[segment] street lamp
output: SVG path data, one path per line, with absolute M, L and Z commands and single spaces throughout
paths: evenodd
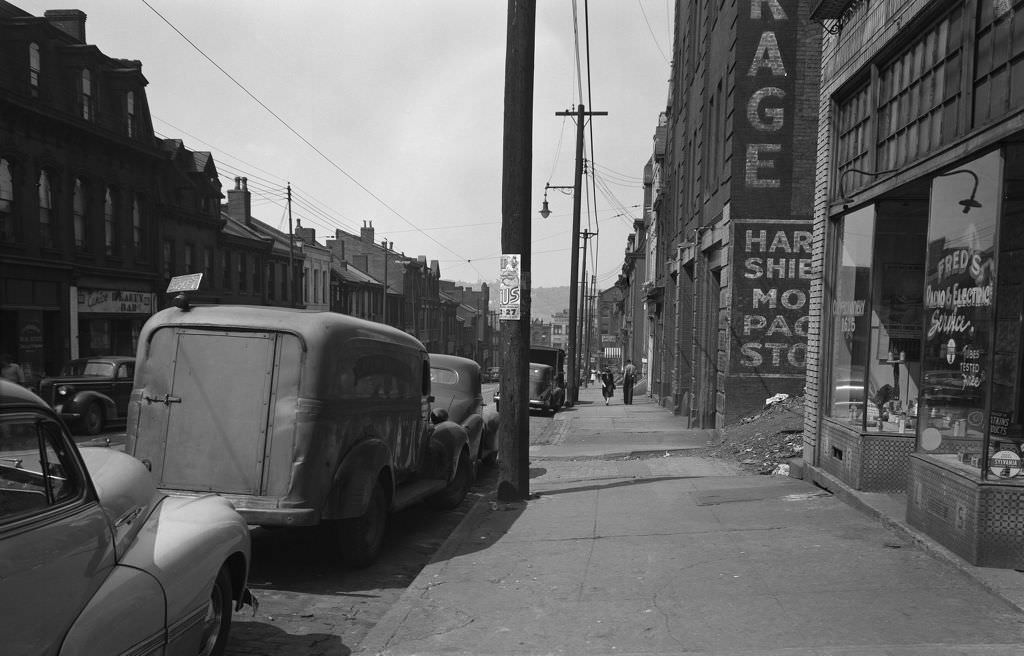
M 542 218 L 548 218 L 551 213 L 548 205 L 547 194 L 548 189 L 555 189 L 560 190 L 565 194 L 570 195 L 575 187 L 573 186 L 555 186 L 548 184 L 545 185 L 544 199 L 542 203 L 542 207 L 539 212 Z

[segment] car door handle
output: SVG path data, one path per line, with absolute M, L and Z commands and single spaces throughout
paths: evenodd
M 158 396 L 151 396 L 145 393 L 142 398 L 148 403 L 163 403 L 168 406 L 172 403 L 181 403 L 181 398 L 179 397 L 173 396 L 166 394 L 162 397 Z

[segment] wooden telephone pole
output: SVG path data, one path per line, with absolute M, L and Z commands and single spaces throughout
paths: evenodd
M 586 112 L 583 104 L 579 104 L 575 112 L 556 112 L 555 116 L 576 116 L 577 131 L 572 233 L 571 256 L 571 268 L 569 318 L 569 334 L 567 360 L 567 367 L 571 368 L 567 376 L 567 400 L 574 406 L 578 401 L 579 369 L 579 347 L 577 341 L 579 326 L 578 306 L 579 300 L 579 262 L 580 258 L 579 247 L 580 236 L 584 133 L 585 116 L 605 116 L 608 112 Z
M 529 395 L 528 379 L 531 290 L 531 229 L 530 214 L 532 166 L 532 129 L 536 4 L 536 0 L 509 0 L 507 34 L 504 105 L 501 247 L 504 254 L 520 254 L 520 316 L 518 320 L 500 320 L 500 350 L 505 356 L 501 372 L 502 401 L 499 407 L 499 477 L 497 498 L 502 501 L 523 500 L 529 498 Z

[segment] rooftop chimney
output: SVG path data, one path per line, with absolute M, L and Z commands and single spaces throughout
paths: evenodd
M 44 17 L 51 24 L 77 40 L 79 42 L 84 44 L 86 42 L 85 33 L 85 28 L 86 14 L 80 10 L 70 9 L 60 9 L 56 10 L 48 10 L 44 12 Z
M 250 224 L 251 210 L 251 196 L 247 188 L 247 178 L 243 177 L 235 177 L 235 187 L 227 192 L 228 200 L 228 215 L 235 220 L 246 224 Z
M 375 244 L 374 237 L 374 229 L 372 225 L 372 221 L 368 222 L 364 219 L 362 228 L 360 230 L 360 237 L 362 241 Z

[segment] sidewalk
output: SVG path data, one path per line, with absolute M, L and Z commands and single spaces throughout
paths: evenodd
M 505 505 L 486 498 L 476 505 L 398 601 L 356 648 L 357 654 L 700 654 L 761 656 L 1019 654 L 1024 640 L 1024 610 L 1008 588 L 1021 587 L 1021 574 L 1000 570 L 979 572 L 945 555 L 901 524 L 902 507 L 897 500 L 848 492 L 833 495 L 809 483 L 786 477 L 746 475 L 732 462 L 679 455 L 706 443 L 708 432 L 678 429 L 678 419 L 643 396 L 624 407 L 620 397 L 605 407 L 598 390 L 583 389 L 580 404 L 557 415 L 547 436 L 531 447 L 531 489 L 537 499 Z

